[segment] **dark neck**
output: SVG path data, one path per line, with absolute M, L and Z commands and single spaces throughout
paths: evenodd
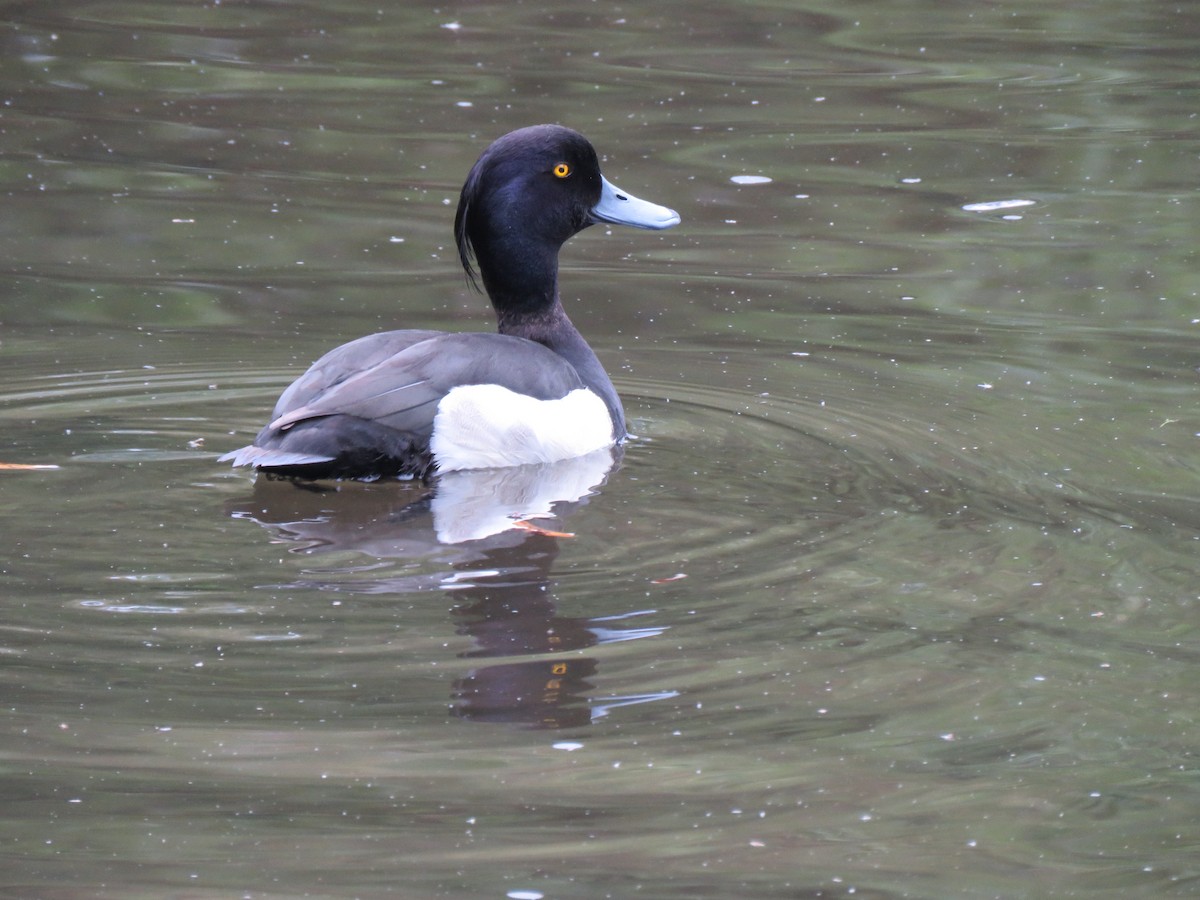
M 620 400 L 612 383 L 596 355 L 567 316 L 555 292 L 551 305 L 535 312 L 503 310 L 497 309 L 498 329 L 500 333 L 527 338 L 546 346 L 573 366 L 586 386 L 599 396 L 605 403 L 612 419 L 615 439 L 622 440 L 626 435 L 624 414 Z
M 615 439 L 622 440 L 626 435 L 623 409 L 613 384 L 595 354 L 565 313 L 559 299 L 557 283 L 559 243 L 532 238 L 522 233 L 497 227 L 481 229 L 472 234 L 472 241 L 486 290 L 496 312 L 499 332 L 533 340 L 546 346 L 572 365 L 584 383 L 604 401 L 612 417 Z

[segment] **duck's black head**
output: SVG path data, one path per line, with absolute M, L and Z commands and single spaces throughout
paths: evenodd
M 588 140 L 573 130 L 555 125 L 537 125 L 510 132 L 492 143 L 473 166 L 462 190 L 455 221 L 455 233 L 460 257 L 469 277 L 474 281 L 473 255 L 488 293 L 497 309 L 512 312 L 540 309 L 555 302 L 557 295 L 557 259 L 562 243 L 592 223 L 604 221 L 644 228 L 667 228 L 680 220 L 674 211 L 625 195 L 602 177 L 596 152 Z

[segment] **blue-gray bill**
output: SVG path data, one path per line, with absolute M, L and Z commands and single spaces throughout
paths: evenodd
M 602 222 L 654 230 L 666 229 L 680 223 L 681 219 L 678 213 L 671 209 L 638 198 L 619 189 L 601 175 L 602 189 L 600 200 L 591 210 L 591 216 L 594 223 Z

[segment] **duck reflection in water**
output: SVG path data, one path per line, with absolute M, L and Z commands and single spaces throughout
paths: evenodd
M 302 579 L 269 586 L 276 590 L 314 590 L 377 595 L 405 595 L 434 590 L 452 593 L 456 602 L 451 611 L 457 633 L 470 638 L 474 645 L 459 658 L 506 661 L 473 668 L 453 682 L 451 707 L 458 716 L 476 721 L 513 723 L 538 728 L 580 727 L 620 706 L 674 697 L 674 691 L 592 699 L 599 662 L 577 652 L 604 643 L 656 636 L 664 629 L 629 624 L 645 610 L 600 618 L 559 615 L 552 572 L 571 513 L 583 504 L 614 462 L 611 450 L 599 457 L 539 466 L 444 473 L 430 483 L 344 483 L 305 490 L 287 482 L 258 479 L 252 499 L 229 507 L 232 517 L 258 522 L 304 557 L 352 551 L 379 560 L 396 559 L 422 562 L 419 573 L 392 570 L 387 576 L 357 579 L 343 567 L 314 579 L 311 568 Z

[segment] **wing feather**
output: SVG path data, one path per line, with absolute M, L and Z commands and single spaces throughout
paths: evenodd
M 288 407 L 267 428 L 280 432 L 304 420 L 334 415 L 349 415 L 375 422 L 400 432 L 428 438 L 439 401 L 455 386 L 493 383 L 539 399 L 559 399 L 583 384 L 578 374 L 570 364 L 544 346 L 522 338 L 488 333 L 434 334 L 409 342 L 402 338 L 391 340 L 399 349 L 352 374 L 341 373 L 310 396 L 289 389 Z M 318 362 L 327 378 L 335 368 L 325 356 Z M 353 359 L 353 351 L 332 362 L 340 365 Z M 379 346 L 361 349 L 382 351 L 389 348 L 383 340 Z M 343 352 L 359 341 L 338 349 Z

